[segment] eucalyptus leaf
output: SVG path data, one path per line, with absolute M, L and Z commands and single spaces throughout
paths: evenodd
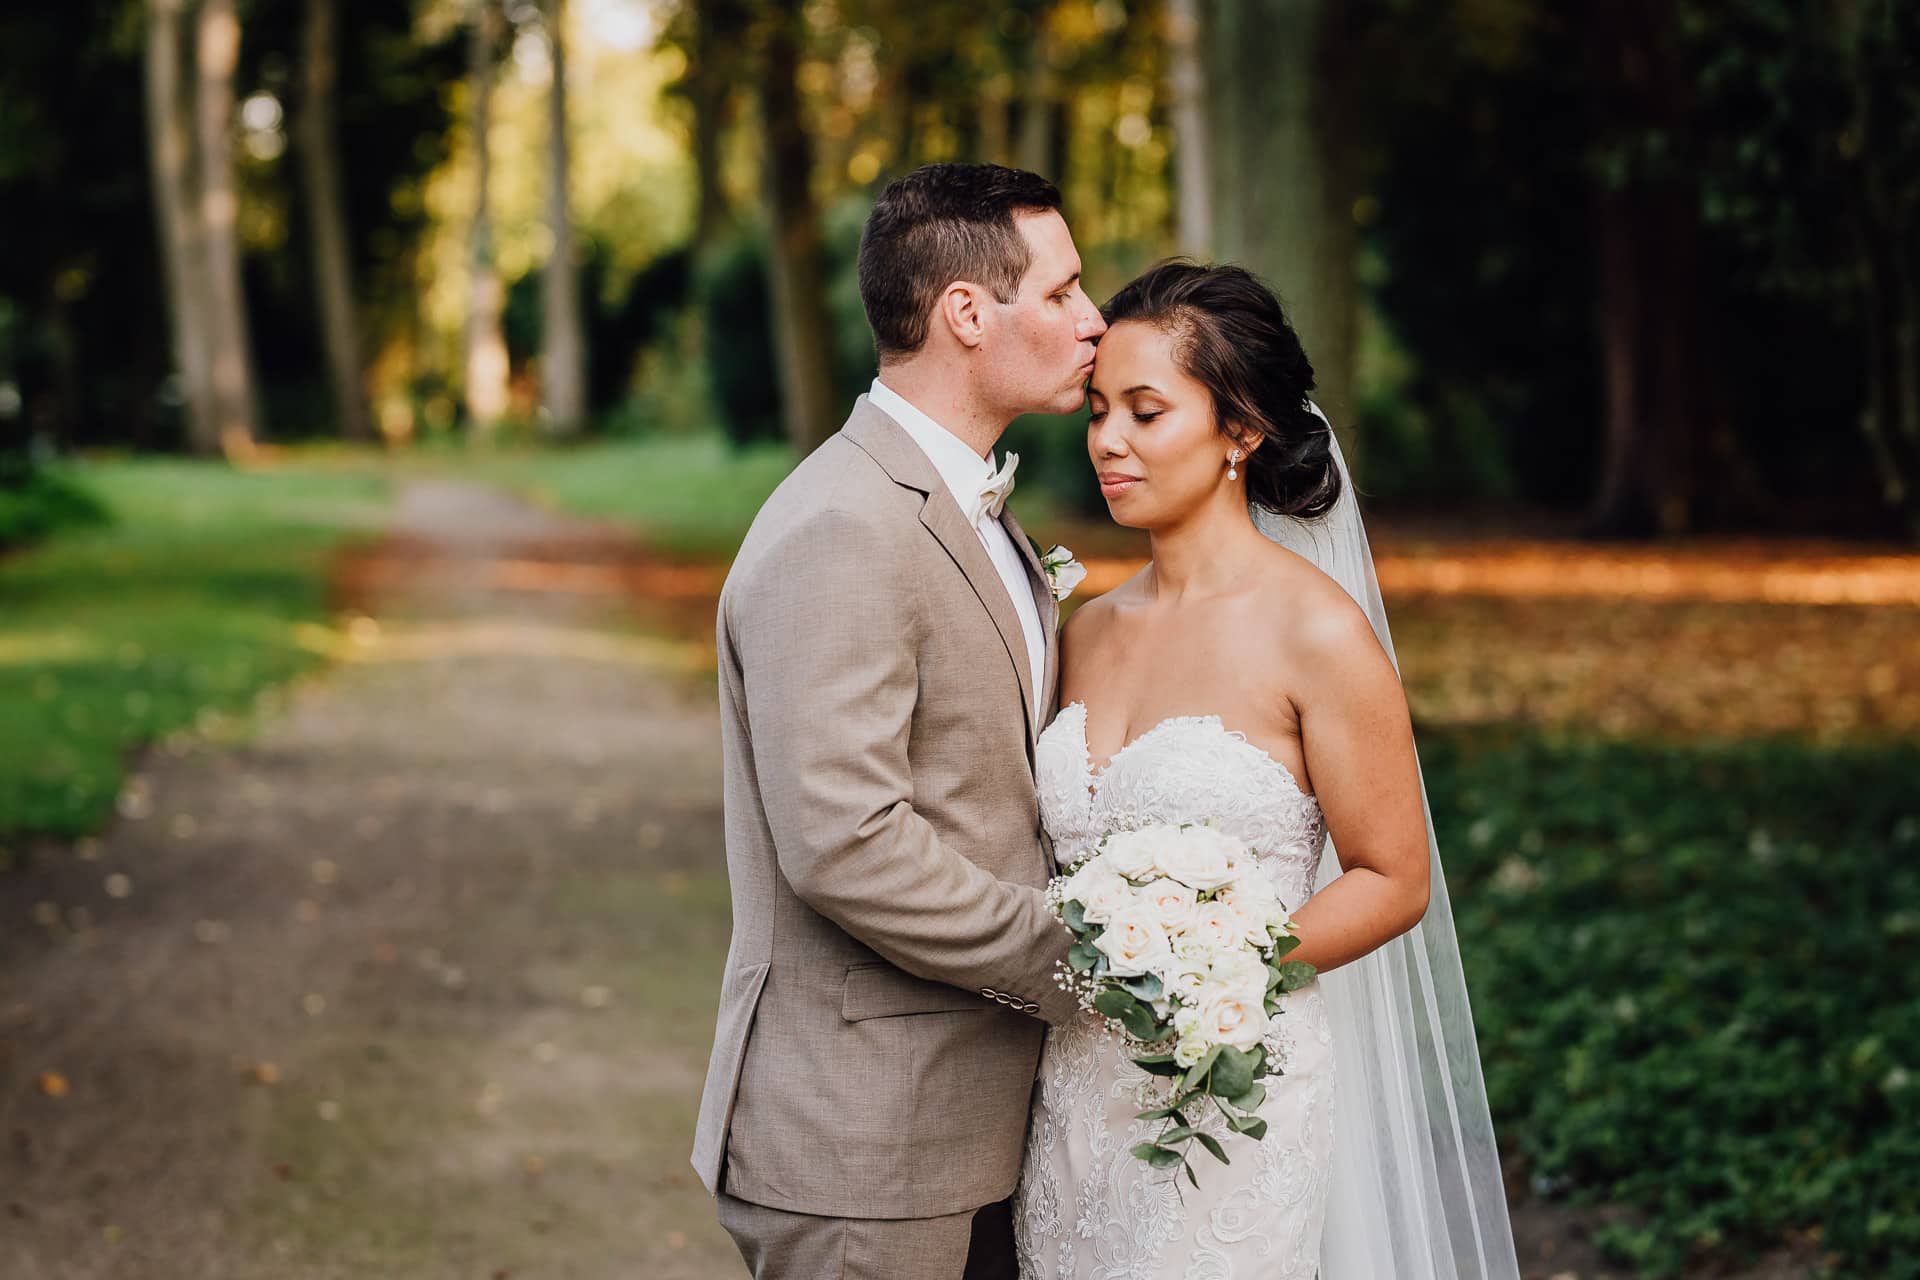
M 1208 1091 L 1217 1097 L 1230 1098 L 1244 1094 L 1253 1084 L 1252 1061 L 1247 1054 L 1230 1046 L 1221 1046 L 1217 1060 L 1213 1064 L 1208 1083 Z
M 1197 1132 L 1193 1135 L 1208 1151 L 1224 1164 L 1231 1164 L 1220 1143 L 1212 1136 L 1203 1132 Z
M 1133 1059 L 1134 1064 L 1151 1075 L 1163 1077 L 1179 1077 L 1183 1071 L 1174 1060 L 1171 1054 L 1163 1053 L 1141 1056 Z
M 1312 965 L 1298 961 L 1289 961 L 1281 966 L 1283 988 L 1289 992 L 1297 990 L 1311 982 L 1317 975 L 1317 969 Z
M 1216 1046 L 1211 1049 L 1187 1071 L 1183 1081 L 1183 1087 L 1191 1089 L 1200 1086 L 1220 1054 L 1221 1046 Z
M 1241 1111 L 1254 1112 L 1266 1099 L 1266 1091 L 1263 1086 L 1256 1083 L 1243 1093 L 1228 1100 L 1232 1106 Z

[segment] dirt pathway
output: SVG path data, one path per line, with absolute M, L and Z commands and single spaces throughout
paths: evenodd
M 29 871 L 0 880 L 0 1275 L 10 1280 L 92 1277 L 686 1277 L 732 1275 L 738 1264 L 685 1160 L 727 926 L 713 697 L 682 652 L 629 630 L 620 595 L 568 587 L 568 569 L 632 554 L 619 537 L 469 488 L 425 483 L 402 496 L 393 543 L 350 574 L 362 596 L 347 662 L 292 692 L 285 711 L 238 749 L 205 747 L 143 761 L 104 839 L 40 851 Z

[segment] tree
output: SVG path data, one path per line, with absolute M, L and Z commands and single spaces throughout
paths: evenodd
M 1313 364 L 1317 379 L 1316 399 L 1336 423 L 1351 422 L 1355 409 L 1352 384 L 1358 307 L 1357 235 L 1352 212 L 1359 192 L 1360 135 L 1350 22 L 1342 0 L 1224 0 L 1212 7 L 1204 35 L 1209 90 L 1207 114 L 1212 154 L 1212 249 L 1223 259 L 1245 264 L 1276 288 Z
M 342 180 L 336 114 L 338 71 L 338 0 L 307 0 L 301 43 L 302 92 L 293 124 L 305 191 L 319 329 L 340 432 L 350 440 L 372 439 L 373 431 L 363 380 L 364 366 Z
M 1594 183 L 1601 360 L 1606 397 L 1601 479 L 1587 527 L 1595 534 L 1637 536 L 1688 531 L 1695 523 L 1694 494 L 1707 402 L 1701 383 L 1711 373 L 1700 342 L 1700 257 L 1696 203 L 1677 151 L 1689 112 L 1686 72 L 1660 0 L 1620 0 L 1594 7 L 1588 35 L 1593 132 L 1605 148 Z
M 801 6 L 797 0 L 772 0 L 763 27 L 760 101 L 764 152 L 762 164 L 770 214 L 769 282 L 783 419 L 789 439 L 801 453 L 809 452 L 837 429 L 830 322 L 826 306 L 820 214 L 812 191 L 813 147 L 801 115 L 799 85 Z
M 503 22 L 496 0 L 470 0 L 468 50 L 469 130 L 475 168 L 472 209 L 468 240 L 469 289 L 464 338 L 464 384 L 466 413 L 472 428 L 484 433 L 496 427 L 508 409 L 508 359 L 503 327 L 505 292 L 495 264 L 490 209 L 490 161 L 491 107 L 496 51 Z
M 259 414 L 245 304 L 242 289 L 238 227 L 239 198 L 235 182 L 232 151 L 235 75 L 242 32 L 233 0 L 200 0 L 196 24 L 195 112 L 201 232 L 205 255 L 207 338 L 210 355 L 214 422 L 201 425 L 193 444 L 199 452 L 221 451 L 231 458 L 251 450 Z
M 586 353 L 580 292 L 580 271 L 571 207 L 564 20 L 564 0 L 546 0 L 545 23 L 550 47 L 549 127 L 547 221 L 553 245 L 542 278 L 542 332 L 541 391 L 550 431 L 567 436 L 578 431 L 585 420 L 587 405 Z
M 1214 215 L 1209 135 L 1206 106 L 1206 79 L 1202 54 L 1201 14 L 1197 0 L 1168 0 L 1165 13 L 1168 68 L 1167 88 L 1175 142 L 1176 236 L 1182 251 L 1204 258 L 1212 241 Z
M 191 78 L 184 74 L 182 0 L 146 0 L 145 79 L 148 147 L 174 357 L 186 413 L 190 443 L 207 452 L 218 446 L 218 409 L 214 395 L 205 238 L 200 215 Z

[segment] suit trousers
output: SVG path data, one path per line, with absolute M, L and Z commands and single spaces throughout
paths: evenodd
M 747 1202 L 721 1192 L 717 1197 L 719 1221 L 736 1243 L 754 1280 L 1017 1280 L 1009 1201 L 952 1215 L 922 1219 L 847 1219 L 801 1214 Z

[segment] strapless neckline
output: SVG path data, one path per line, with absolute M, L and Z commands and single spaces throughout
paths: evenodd
M 1123 757 L 1165 730 L 1182 725 L 1203 725 L 1217 729 L 1220 734 L 1243 746 L 1276 772 L 1281 781 L 1301 798 L 1317 806 L 1317 800 L 1301 786 L 1292 771 L 1265 749 L 1252 742 L 1240 731 L 1226 729 L 1222 716 L 1217 714 L 1172 716 L 1164 718 L 1126 742 L 1113 753 L 1104 765 L 1095 765 L 1087 735 L 1087 707 L 1084 701 L 1075 699 L 1061 709 L 1061 716 L 1077 711 L 1077 731 L 1081 757 L 1087 776 L 1089 793 L 1096 793 L 1104 779 Z

